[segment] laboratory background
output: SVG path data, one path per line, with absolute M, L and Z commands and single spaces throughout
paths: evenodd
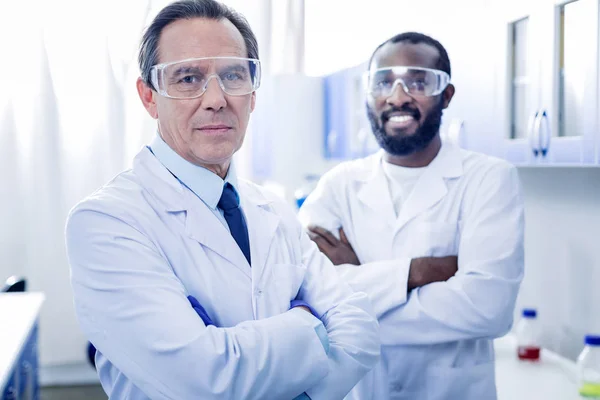
M 235 159 L 238 174 L 272 189 L 297 209 L 322 174 L 343 161 L 365 156 L 379 150 L 366 115 L 363 77 L 369 57 L 378 44 L 400 32 L 415 31 L 433 36 L 447 48 L 456 94 L 442 119 L 441 138 L 462 147 L 504 159 L 517 166 L 525 198 L 525 275 L 516 305 L 513 331 L 495 342 L 498 399 L 578 399 L 578 358 L 584 348 L 586 335 L 600 335 L 600 0 L 224 0 L 247 17 L 258 38 L 263 77 L 245 143 Z M 64 223 L 71 207 L 130 165 L 133 156 L 156 135 L 156 124 L 144 110 L 134 85 L 139 73 L 136 56 L 143 29 L 168 0 L 96 1 L 0 0 L 0 289 L 26 292 L 0 295 L 0 399 L 106 399 L 87 354 L 88 344 L 76 321 L 64 242 Z M 538 361 L 519 360 L 516 348 L 517 328 L 523 321 L 534 326 L 541 355 Z

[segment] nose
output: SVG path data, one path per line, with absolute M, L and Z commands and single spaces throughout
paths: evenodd
M 224 91 L 222 89 L 216 76 L 211 76 L 206 84 L 206 89 L 202 97 L 202 102 L 201 107 L 207 110 L 218 111 L 227 106 L 227 102 Z
M 390 95 L 386 99 L 386 103 L 393 106 L 399 107 L 404 104 L 412 102 L 415 99 L 408 94 L 404 84 L 399 78 L 394 83 Z

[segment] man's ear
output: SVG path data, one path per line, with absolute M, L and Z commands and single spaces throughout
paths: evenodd
M 254 111 L 256 103 L 256 91 L 255 91 L 251 94 L 252 98 L 251 96 L 250 112 L 252 113 Z
M 452 84 L 448 84 L 443 93 L 442 92 L 443 98 L 443 109 L 446 109 L 449 105 L 455 93 L 455 88 Z
M 155 99 L 156 93 L 140 76 L 136 83 L 138 93 L 141 100 L 144 106 L 149 114 L 152 118 L 157 119 L 158 117 L 157 109 Z

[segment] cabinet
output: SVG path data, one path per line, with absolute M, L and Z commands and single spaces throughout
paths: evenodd
M 563 0 L 528 0 L 517 2 L 508 2 L 500 14 L 500 27 L 494 28 L 501 32 L 501 45 L 496 65 L 498 79 L 499 113 L 503 120 L 498 121 L 501 138 L 501 156 L 517 164 L 530 165 L 593 165 L 597 163 L 596 147 L 600 137 L 598 130 L 598 113 L 600 104 L 598 100 L 598 0 L 578 0 L 567 2 Z
M 38 293 L 18 294 L 0 294 L 0 317 L 3 322 L 2 335 L 2 341 L 0 341 L 0 400 L 39 400 L 38 327 L 37 320 L 40 307 L 43 301 L 43 295 Z
M 30 400 L 39 399 L 39 391 L 38 376 L 39 372 L 38 359 L 38 328 L 36 323 L 31 332 L 19 357 L 14 365 L 12 370 L 9 375 L 9 379 L 4 390 L 2 400 L 10 400 L 15 399 Z

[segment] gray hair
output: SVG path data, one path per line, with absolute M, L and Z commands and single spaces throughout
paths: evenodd
M 158 43 L 163 29 L 168 25 L 180 19 L 204 18 L 213 20 L 217 20 L 227 19 L 236 27 L 242 36 L 246 46 L 248 58 L 259 59 L 257 39 L 245 17 L 239 13 L 223 4 L 214 0 L 179 0 L 162 9 L 145 31 L 141 43 L 139 52 L 138 61 L 141 72 L 141 77 L 148 86 L 155 89 L 151 82 L 151 68 L 158 63 Z

